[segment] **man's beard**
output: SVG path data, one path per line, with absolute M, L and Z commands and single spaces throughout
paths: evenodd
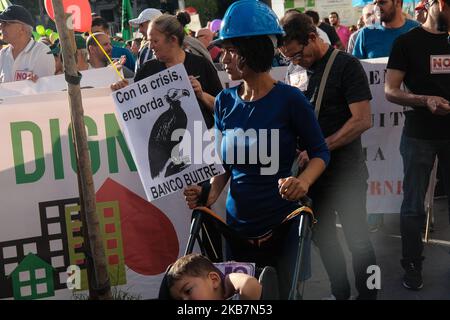
M 395 10 L 391 12 L 384 11 L 384 14 L 381 15 L 381 22 L 389 23 L 390 22 L 395 18 L 395 14 L 396 14 Z
M 440 12 L 437 19 L 437 27 L 438 31 L 446 32 L 450 32 L 450 24 L 447 17 L 444 12 Z
M 109 60 L 103 53 L 102 58 L 102 62 L 107 66 L 109 64 Z M 112 55 L 108 54 L 109 57 L 112 57 L 110 56 Z

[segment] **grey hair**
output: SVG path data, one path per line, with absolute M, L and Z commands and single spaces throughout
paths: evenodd
M 178 40 L 178 44 L 182 47 L 185 35 L 183 26 L 179 20 L 174 16 L 165 14 L 152 21 L 151 23 L 157 30 L 164 34 L 168 37 L 175 36 Z
M 33 27 L 27 24 L 22 24 L 24 25 L 27 36 L 31 38 L 33 36 L 32 31 L 33 31 Z

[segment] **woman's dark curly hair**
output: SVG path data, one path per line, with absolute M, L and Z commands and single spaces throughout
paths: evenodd
M 231 44 L 236 47 L 240 56 L 242 57 L 242 61 L 251 69 L 255 72 L 262 73 L 270 70 L 272 66 L 272 62 L 274 57 L 275 51 L 273 43 L 271 39 L 266 34 L 261 36 L 243 37 L 230 39 Z
M 183 11 L 179 11 L 176 16 L 178 20 L 182 25 L 184 27 L 190 23 L 191 21 L 191 19 L 189 13 Z

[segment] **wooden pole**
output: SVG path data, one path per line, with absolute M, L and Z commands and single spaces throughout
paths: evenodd
M 84 120 L 84 113 L 82 105 L 82 100 L 79 82 L 81 78 L 78 72 L 75 57 L 76 47 L 71 17 L 64 12 L 62 0 L 52 0 L 55 16 L 55 20 L 60 40 L 66 78 L 68 85 L 69 102 L 72 122 L 73 138 L 77 161 L 77 172 L 80 197 L 80 213 L 82 217 L 83 227 L 83 231 L 85 238 L 84 244 L 89 282 L 89 291 L 90 299 L 112 299 L 111 290 L 108 274 L 105 251 L 101 234 L 99 220 L 96 211 L 96 206 L 95 191 Z
M 429 184 L 427 192 L 425 197 L 426 221 L 424 240 L 427 244 L 429 241 L 429 237 L 431 226 L 434 220 L 433 215 L 434 199 L 434 195 L 437 182 L 436 178 L 437 174 L 438 160 L 436 156 L 433 168 L 430 175 Z

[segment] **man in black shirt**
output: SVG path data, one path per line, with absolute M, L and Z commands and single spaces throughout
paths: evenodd
M 407 289 L 418 290 L 423 287 L 422 275 L 423 247 L 421 233 L 425 220 L 424 200 L 436 155 L 442 170 L 450 205 L 450 104 L 450 46 L 447 42 L 447 33 L 437 31 L 437 18 L 439 14 L 439 8 L 436 1 L 432 0 L 429 4 L 427 20 L 421 27 L 417 27 L 402 35 L 395 42 L 388 62 L 385 88 L 386 98 L 391 102 L 408 107 L 405 113 L 405 122 L 400 145 L 400 152 L 402 156 L 404 169 L 404 177 L 403 184 L 404 196 L 401 208 L 401 214 L 402 256 L 401 263 L 405 271 L 403 284 Z M 401 89 L 402 82 L 406 86 L 407 92 Z
M 318 223 L 313 230 L 313 239 L 320 250 L 321 257 L 331 282 L 332 298 L 344 300 L 350 298 L 350 287 L 347 275 L 345 259 L 337 237 L 335 212 L 338 213 L 349 248 L 352 253 L 355 282 L 359 294 L 358 299 L 376 299 L 377 290 L 367 288 L 367 267 L 376 264 L 375 254 L 369 238 L 366 217 L 366 194 L 368 173 L 361 143 L 361 134 L 371 127 L 370 99 L 372 99 L 366 75 L 359 61 L 347 53 L 339 50 L 326 83 L 318 120 L 331 153 L 331 160 L 326 170 L 307 193 L 313 200 L 314 210 L 318 218 Z M 316 30 L 309 17 L 303 14 L 283 16 L 281 23 L 286 33 L 281 51 L 290 61 L 306 69 L 308 76 L 308 82 L 305 94 L 313 105 L 317 104 L 319 88 L 327 63 L 334 49 L 319 38 Z

